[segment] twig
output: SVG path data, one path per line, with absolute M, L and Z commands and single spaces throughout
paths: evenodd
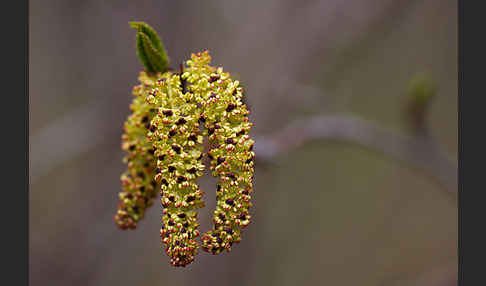
M 399 160 L 424 171 L 450 192 L 457 192 L 457 164 L 450 160 L 440 151 L 440 147 L 427 137 L 402 135 L 382 128 L 373 123 L 351 115 L 320 115 L 294 121 L 276 133 L 268 136 L 258 137 L 254 147 L 258 160 L 268 161 L 273 160 L 278 156 L 297 148 L 312 140 L 330 140 L 341 141 L 358 144 L 382 153 L 392 158 Z M 120 128 L 114 127 L 109 117 L 104 115 L 110 103 L 103 103 L 84 107 L 51 124 L 32 137 L 31 146 L 30 178 L 32 183 L 70 159 L 90 150 L 106 141 L 119 136 Z M 61 135 L 64 140 L 58 140 Z
M 296 120 L 273 135 L 256 138 L 255 151 L 257 159 L 268 160 L 273 160 L 275 157 L 300 147 L 307 142 L 315 140 L 332 140 L 353 143 L 372 149 L 390 157 L 422 170 L 432 177 L 449 192 L 457 192 L 457 164 L 450 160 L 440 151 L 440 147 L 432 141 L 429 137 L 407 136 L 382 128 L 371 122 L 351 115 L 321 115 L 308 118 Z

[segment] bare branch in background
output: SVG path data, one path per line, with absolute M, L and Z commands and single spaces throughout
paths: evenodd
M 341 141 L 357 144 L 382 153 L 392 158 L 406 163 L 425 172 L 438 182 L 449 192 L 457 192 L 457 165 L 440 151 L 440 147 L 428 137 L 410 136 L 402 135 L 380 127 L 369 121 L 350 115 L 320 115 L 294 121 L 284 128 L 269 136 L 260 137 L 256 139 L 255 148 L 256 157 L 267 161 L 300 147 L 304 144 L 315 140 L 324 141 L 328 140 Z
M 276 157 L 291 151 L 313 140 L 326 141 L 324 140 L 342 141 L 356 144 L 369 148 L 406 163 L 411 166 L 424 171 L 450 192 L 456 192 L 457 180 L 457 165 L 450 160 L 440 151 L 440 147 L 427 137 L 413 136 L 405 136 L 380 127 L 369 121 L 350 115 L 321 115 L 294 121 L 276 133 L 268 136 L 256 137 L 255 150 L 258 159 L 265 161 L 274 160 Z M 110 103 L 89 105 L 74 112 L 48 126 L 31 138 L 31 148 L 30 177 L 32 183 L 70 159 L 79 155 L 101 144 L 114 136 L 119 136 L 120 129 L 115 128 L 104 114 Z M 63 140 L 53 140 L 57 134 L 63 134 Z

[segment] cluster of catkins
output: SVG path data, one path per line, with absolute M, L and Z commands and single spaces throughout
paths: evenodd
M 197 184 L 197 178 L 202 176 L 205 166 L 202 162 L 202 158 L 207 155 L 210 160 L 210 169 L 213 175 L 219 178 L 216 190 L 217 205 L 213 215 L 213 226 L 211 230 L 201 235 L 202 249 L 215 255 L 225 250 L 230 252 L 232 244 L 241 241 L 241 230 L 249 224 L 251 217 L 248 213 L 253 185 L 254 160 L 253 143 L 248 134 L 252 125 L 247 118 L 249 112 L 242 102 L 243 91 L 238 82 L 231 79 L 230 74 L 209 65 L 211 60 L 210 54 L 206 51 L 201 53 L 193 54 L 178 73 L 172 71 L 151 75 L 141 71 L 139 78 L 141 84 L 134 88 L 133 93 L 135 97 L 130 107 L 132 112 L 125 124 L 122 139 L 122 147 L 128 154 L 124 159 L 128 167 L 121 179 L 123 190 L 119 195 L 121 201 L 115 219 L 118 226 L 123 229 L 134 229 L 160 190 L 163 215 L 160 235 L 171 264 L 175 266 L 185 266 L 193 261 L 199 247 L 196 239 L 200 234 L 197 221 L 197 209 L 204 207 L 203 192 Z M 205 154 L 203 148 L 203 139 L 206 135 L 208 139 L 209 151 Z

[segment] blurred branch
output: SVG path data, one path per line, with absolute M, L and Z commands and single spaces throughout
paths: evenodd
M 440 151 L 440 146 L 429 137 L 416 135 L 412 136 L 403 135 L 380 127 L 374 123 L 351 115 L 319 115 L 294 121 L 274 134 L 258 137 L 255 141 L 255 152 L 257 156 L 257 160 L 270 161 L 311 141 L 317 140 L 321 141 L 325 140 L 340 141 L 357 144 L 376 151 L 423 171 L 431 177 L 449 192 L 457 192 L 457 165 Z M 113 124 L 119 118 L 114 118 L 105 112 L 110 106 L 110 102 L 90 104 L 75 111 L 56 121 L 43 129 L 31 138 L 30 178 L 32 183 L 69 160 L 92 149 L 106 141 L 112 140 L 120 137 L 121 127 Z M 59 134 L 63 134 L 63 140 L 58 139 Z
M 448 159 L 446 155 L 439 151 L 440 147 L 428 137 L 418 136 L 406 136 L 380 127 L 372 122 L 350 115 L 320 115 L 312 117 L 296 120 L 272 135 L 256 138 L 255 149 L 256 157 L 265 161 L 272 160 L 276 157 L 291 151 L 311 141 L 317 140 L 321 141 L 325 140 L 342 141 L 357 144 L 384 154 L 425 172 L 434 179 L 449 192 L 457 192 L 457 165 Z

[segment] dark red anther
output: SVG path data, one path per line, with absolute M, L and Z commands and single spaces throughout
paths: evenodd
M 218 165 L 224 162 L 225 161 L 225 157 L 218 157 L 217 159 L 217 163 Z
M 227 202 L 225 203 L 231 206 L 234 206 L 234 200 L 231 198 L 228 198 L 228 200 L 227 198 L 225 202 Z
M 177 182 L 180 183 L 185 182 L 183 181 L 187 181 L 187 178 L 183 176 L 178 176 L 177 178 Z
M 144 123 L 148 122 L 148 117 L 146 116 L 144 116 L 141 120 L 142 123 Z
M 172 149 L 178 154 L 182 153 L 181 152 L 181 147 L 178 145 L 174 144 L 173 146 L 172 144 Z
M 188 138 L 188 140 L 192 140 L 190 141 L 196 142 L 197 140 L 197 136 L 193 134 L 191 134 Z
M 210 83 L 212 83 L 218 80 L 219 78 L 220 80 L 220 76 L 218 75 L 213 75 L 215 76 L 210 76 L 209 80 L 207 81 Z
M 171 173 L 175 171 L 176 169 L 177 168 L 171 165 L 169 166 L 168 167 L 168 171 Z
M 236 143 L 233 138 L 227 138 L 225 141 L 226 144 L 235 144 Z
M 231 234 L 233 234 L 233 232 L 231 228 L 227 227 L 226 226 L 223 230 L 228 233 Z
M 173 111 L 171 110 L 164 110 L 162 111 L 163 115 L 168 116 L 172 116 L 173 115 Z
M 186 119 L 185 119 L 182 117 L 178 119 L 175 124 L 179 126 L 180 125 L 185 124 L 187 122 Z
M 230 112 L 236 108 L 236 105 L 232 103 L 228 104 L 228 105 L 226 109 L 226 112 Z
M 189 173 L 191 174 L 195 174 L 197 171 L 198 170 L 194 167 L 193 167 L 189 169 L 188 172 Z
M 182 219 L 186 217 L 186 214 L 184 213 L 179 213 L 177 216 Z
M 136 146 L 134 145 L 130 145 L 129 148 L 130 151 L 136 150 L 135 149 Z
M 168 136 L 169 134 L 169 138 L 174 136 L 174 134 L 175 136 L 177 132 L 174 130 L 170 130 Z
M 153 125 L 151 125 L 149 129 L 152 133 L 153 132 L 156 130 L 156 127 Z

